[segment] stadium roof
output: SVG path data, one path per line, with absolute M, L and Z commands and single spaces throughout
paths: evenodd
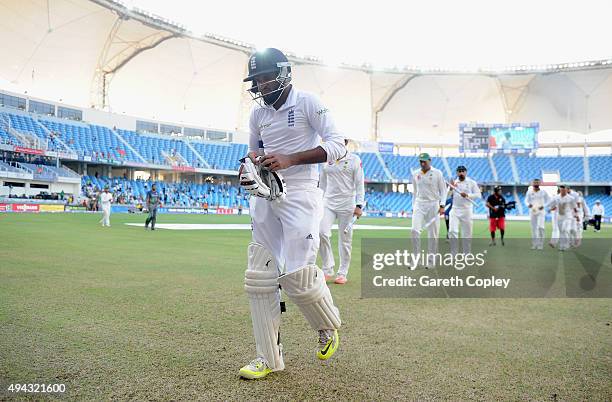
M 252 104 L 241 81 L 245 73 L 247 57 L 254 49 L 254 45 L 213 34 L 195 34 L 180 24 L 118 1 L 103 0 L 0 0 L 1 19 L 0 32 L 3 60 L 0 64 L 0 87 L 11 91 L 81 106 L 87 106 L 159 120 L 227 129 L 243 129 Z M 542 121 L 542 128 L 583 132 L 612 128 L 609 114 L 612 60 L 521 66 L 503 72 L 481 69 L 478 74 L 440 69 L 423 70 L 414 66 L 380 69 L 368 64 L 328 66 L 322 59 L 289 53 L 296 65 L 294 80 L 298 86 L 319 95 L 332 109 L 341 129 L 356 138 L 402 139 L 406 141 L 420 140 L 417 136 L 435 137 L 456 135 L 457 123 L 468 121 L 498 122 L 519 121 Z

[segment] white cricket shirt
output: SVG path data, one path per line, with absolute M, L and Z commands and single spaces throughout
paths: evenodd
M 102 192 L 100 196 L 100 201 L 103 206 L 110 206 L 112 201 L 113 197 L 111 193 Z
M 439 203 L 439 205 L 445 205 L 447 192 L 447 187 L 442 172 L 432 166 L 427 173 L 423 173 L 421 169 L 414 173 L 412 178 L 414 192 L 413 196 L 414 202 L 431 202 L 435 201 Z
M 467 199 L 462 197 L 460 194 L 462 192 L 467 193 L 469 199 L 474 200 L 481 198 L 481 193 L 477 183 L 472 179 L 467 176 L 463 182 L 458 179 L 454 180 L 454 184 L 457 190 L 452 190 L 453 194 L 453 204 L 452 208 L 472 208 L 473 204 Z
M 533 214 L 545 213 L 545 210 L 538 210 L 534 212 L 533 209 L 534 207 L 542 206 L 546 206 L 550 201 L 550 197 L 548 193 L 541 189 L 536 192 L 533 188 L 529 188 L 526 193 L 525 200 L 525 204 L 528 208 L 531 203 L 532 209 L 530 209 L 530 213 Z
M 603 216 L 605 214 L 605 210 L 602 204 L 597 205 L 596 203 L 592 208 L 592 215 L 599 215 Z
M 327 152 L 327 162 L 332 162 L 342 157 L 345 153 L 344 138 L 337 130 L 330 113 L 314 95 L 305 92 L 299 91 L 292 87 L 285 103 L 277 110 L 270 106 L 257 106 L 252 110 L 250 118 L 250 129 L 249 152 L 258 152 L 262 147 L 265 154 L 275 153 L 288 154 L 310 150 L 320 146 Z M 293 180 L 312 180 L 316 183 L 319 179 L 318 164 L 313 164 L 292 166 L 279 171 L 289 186 Z
M 576 199 L 572 195 L 568 194 L 564 196 L 562 196 L 559 194 L 554 197 L 549 204 L 549 208 L 556 206 L 558 211 L 558 219 L 562 220 L 572 218 L 574 215 L 574 210 L 576 207 Z
M 357 155 L 348 152 L 344 158 L 323 164 L 321 169 L 320 182 L 319 186 L 324 192 L 324 198 L 325 204 L 333 210 L 354 209 L 356 204 L 364 205 L 364 175 L 361 160 Z

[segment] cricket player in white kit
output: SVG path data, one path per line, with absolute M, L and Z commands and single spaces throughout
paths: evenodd
M 338 133 L 328 110 L 313 95 L 296 90 L 291 84 L 291 66 L 284 54 L 276 49 L 269 48 L 257 52 L 250 57 L 248 64 L 249 76 L 243 81 L 251 83 L 250 93 L 260 106 L 251 111 L 249 154 L 243 161 L 240 174 L 241 185 L 252 195 L 250 209 L 253 230 L 248 252 L 248 267 L 245 273 L 245 289 L 249 298 L 257 355 L 249 364 L 240 369 L 240 376 L 249 379 L 263 378 L 272 372 L 285 369 L 279 332 L 281 310 L 280 287 L 297 306 L 314 330 L 318 331 L 319 347 L 316 356 L 322 360 L 332 357 L 339 344 L 338 329 L 341 323 L 338 309 L 334 304 L 322 271 L 315 264 L 319 246 L 319 226 L 323 212 L 322 191 L 318 187 L 319 176 L 317 164 L 334 162 L 345 154 L 344 138 Z M 270 186 L 261 185 L 267 179 Z
M 421 231 L 427 224 L 428 249 L 429 257 L 426 263 L 429 268 L 435 267 L 435 260 L 432 254 L 436 254 L 438 250 L 439 224 L 440 225 L 439 219 L 433 219 L 444 214 L 446 197 L 447 193 L 447 186 L 441 171 L 431 166 L 431 159 L 428 153 L 420 153 L 419 158 L 421 169 L 414 173 L 412 178 L 413 188 L 413 201 L 412 234 L 413 251 L 418 253 L 421 252 Z
M 558 245 L 560 233 L 559 231 L 558 220 L 558 210 L 555 208 L 550 210 L 551 216 L 551 224 L 552 228 L 551 239 L 549 243 L 550 246 L 554 248 Z M 557 189 L 557 196 L 560 192 L 559 188 Z M 551 201 L 553 197 L 552 196 Z
M 575 227 L 573 233 L 572 245 L 576 247 L 580 246 L 583 236 L 583 223 L 588 217 L 589 212 L 584 199 L 582 192 L 578 191 L 571 191 L 569 195 L 573 195 L 576 200 L 577 218 L 575 221 Z
M 560 193 L 551 199 L 547 207 L 558 212 L 557 219 L 557 223 L 559 230 L 559 237 L 558 248 L 561 252 L 567 250 L 571 245 L 570 241 L 573 236 L 573 232 L 575 229 L 575 223 L 577 219 L 577 206 L 575 197 L 569 194 L 566 185 L 560 185 L 559 187 Z
M 326 279 L 330 279 L 334 274 L 335 263 L 331 245 L 331 231 L 334 221 L 338 218 L 338 244 L 340 263 L 337 275 L 333 283 L 345 285 L 351 260 L 352 240 L 353 229 L 351 227 L 345 234 L 345 230 L 355 215 L 358 219 L 362 214 L 362 208 L 364 204 L 364 174 L 360 158 L 347 150 L 343 156 L 334 162 L 323 164 L 320 176 L 319 186 L 324 192 L 324 210 L 319 232 L 320 240 L 320 253 L 322 260 L 322 268 Z M 344 140 L 346 146 L 349 140 Z
M 103 227 L 111 227 L 110 222 L 111 206 L 113 199 L 113 195 L 109 191 L 109 187 L 105 185 L 104 191 L 100 195 L 100 202 L 102 209 L 102 213 L 103 217 L 101 222 Z
M 540 180 L 535 178 L 532 182 L 532 187 L 528 189 L 525 198 L 525 204 L 529 209 L 531 225 L 532 243 L 531 250 L 542 250 L 544 245 L 545 235 L 545 222 L 546 212 L 545 207 L 550 201 L 550 196 L 544 191 L 540 189 Z
M 451 252 L 455 255 L 458 251 L 458 244 L 459 232 L 461 230 L 463 254 L 471 253 L 471 242 L 473 230 L 473 204 L 474 200 L 481 198 L 481 192 L 476 182 L 467 176 L 467 168 L 462 165 L 457 167 L 457 180 L 451 181 L 452 195 L 452 208 L 449 214 L 449 235 L 451 248 Z

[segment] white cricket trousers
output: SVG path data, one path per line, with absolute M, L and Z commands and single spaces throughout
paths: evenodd
M 576 247 L 580 245 L 583 237 L 583 218 L 579 216 L 578 221 L 575 217 L 573 220 L 573 229 L 571 242 Z
M 352 246 L 352 238 L 353 232 L 352 228 L 346 233 L 344 233 L 345 228 L 349 225 L 353 217 L 354 209 L 339 210 L 335 210 L 326 205 L 324 208 L 323 217 L 320 224 L 320 229 L 319 233 L 320 237 L 320 253 L 322 261 L 322 269 L 326 275 L 333 275 L 334 271 L 335 263 L 331 245 L 332 227 L 335 220 L 338 219 L 338 252 L 340 260 L 338 275 L 346 277 L 350 266 Z
M 413 253 L 421 253 L 421 235 L 419 232 L 431 219 L 436 218 L 433 223 L 427 227 L 428 249 L 428 254 L 436 254 L 438 251 L 438 242 L 440 221 L 439 216 L 439 201 L 415 201 L 413 209 L 412 226 L 413 227 L 412 234 Z M 428 260 L 428 265 L 432 265 L 431 264 Z
M 458 250 L 458 246 L 459 232 L 461 232 L 463 254 L 471 253 L 471 242 L 473 234 L 473 212 L 471 207 L 465 208 L 459 208 L 453 207 L 449 214 L 449 236 L 451 248 L 451 253 L 457 254 Z
M 559 250 L 566 250 L 570 248 L 570 242 L 574 236 L 575 224 L 575 219 L 572 217 L 562 218 L 560 215 L 558 219 L 559 235 Z
M 102 226 L 110 226 L 110 221 L 111 207 L 110 205 L 108 206 L 103 206 L 102 209 L 102 216 L 103 214 L 102 221 Z
M 555 246 L 557 245 L 559 241 L 560 233 L 558 221 L 558 213 L 556 210 L 551 212 L 552 231 L 550 243 L 551 244 Z
M 315 264 L 319 248 L 319 227 L 322 215 L 322 191 L 317 186 L 317 181 L 308 180 L 295 183 L 287 184 L 287 194 L 285 199 L 279 202 L 256 197 L 250 197 L 250 214 L 252 222 L 252 237 L 253 241 L 263 245 L 275 258 L 280 269 L 284 266 L 284 273 L 290 273 L 310 264 Z
M 545 211 L 540 211 L 536 213 L 530 212 L 531 233 L 532 241 L 532 247 L 537 248 L 542 248 L 544 244 L 545 236 Z

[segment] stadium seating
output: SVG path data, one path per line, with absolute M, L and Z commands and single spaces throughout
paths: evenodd
M 16 130 L 46 140 L 50 150 L 65 149 L 61 144 L 49 137 L 49 132 L 56 133 L 66 146 L 81 156 L 92 156 L 96 159 L 121 160 L 142 163 L 141 156 L 150 163 L 172 165 L 184 165 L 236 171 L 239 166 L 238 160 L 247 153 L 247 144 L 219 143 L 191 140 L 189 144 L 183 138 L 152 134 L 144 134 L 129 130 L 115 129 L 103 126 L 4 109 L 0 110 L 0 143 L 23 145 L 18 138 L 8 132 L 7 125 Z M 529 183 L 531 179 L 542 176 L 544 172 L 559 172 L 561 182 L 580 183 L 585 181 L 584 158 L 579 156 L 548 157 L 496 154 L 491 157 L 500 182 L 508 185 Z M 199 185 L 193 184 L 158 182 L 159 190 L 167 192 L 172 205 L 193 206 L 206 200 L 211 205 L 230 206 L 240 204 L 246 207 L 249 203 L 238 188 L 206 184 Z M 370 182 L 383 182 L 388 180 L 385 169 L 389 170 L 394 180 L 407 181 L 411 179 L 412 171 L 419 168 L 418 158 L 414 156 L 368 153 L 358 153 L 362 161 L 366 180 Z M 468 174 L 480 184 L 489 184 L 496 182 L 488 157 L 433 157 L 432 164 L 446 175 L 445 159 L 453 175 L 457 166 L 464 165 L 468 168 Z M 369 191 L 366 196 L 369 210 L 391 212 L 411 211 L 411 194 L 402 193 Z M 150 186 L 149 182 L 102 178 L 84 176 L 81 181 L 99 189 L 108 184 L 120 187 L 135 199 L 143 199 Z M 612 156 L 588 156 L 590 183 L 612 184 Z M 53 180 L 59 176 L 74 177 L 77 174 L 62 167 L 46 166 L 41 170 L 39 165 L 22 163 L 23 170 L 5 163 L 0 165 L 0 170 L 31 171 L 41 180 Z M 600 198 L 609 212 L 612 212 L 612 197 L 600 194 L 586 197 L 590 207 L 596 198 Z M 476 202 L 475 213 L 486 214 L 484 200 Z M 518 178 L 516 184 L 510 157 L 514 159 Z M 524 194 L 519 193 L 517 202 L 523 202 Z M 508 214 L 519 214 L 518 208 Z M 506 199 L 511 200 L 513 195 L 508 195 Z
M 99 139 L 103 142 L 107 140 L 110 144 L 110 146 L 107 150 L 106 154 L 111 156 L 115 159 L 123 159 L 137 162 L 141 162 L 137 155 L 136 156 L 130 148 L 125 146 L 109 128 L 95 125 L 90 125 L 91 132 L 94 138 Z
M 612 183 L 612 156 L 592 156 L 588 158 L 589 162 L 590 181 L 594 183 Z
M 245 156 L 248 148 L 246 144 L 219 144 L 200 142 L 192 142 L 191 144 L 202 157 L 207 161 L 211 168 L 215 169 L 234 170 L 239 170 L 239 159 Z
M 16 166 L 13 165 L 15 164 L 10 164 L 6 162 L 0 161 L 0 172 L 2 171 L 7 172 L 22 173 L 25 171 L 24 170 Z
M 400 180 L 407 180 L 411 179 L 412 175 L 412 170 L 419 167 L 417 156 L 406 156 L 387 154 L 382 155 L 384 161 L 394 178 Z
M 448 163 L 452 173 L 454 175 L 458 166 L 462 165 L 468 168 L 468 176 L 470 177 L 479 183 L 490 183 L 494 181 L 494 179 L 489 162 L 488 158 L 484 157 L 445 157 Z
M 108 185 L 116 195 L 123 195 L 128 203 L 143 202 L 146 198 L 146 194 L 155 182 L 157 189 L 162 195 L 162 199 L 165 205 L 172 206 L 194 207 L 206 202 L 211 206 L 231 207 L 241 205 L 248 208 L 248 197 L 239 187 L 206 183 L 202 184 L 186 183 L 170 183 L 158 181 L 126 180 L 128 179 L 88 176 L 84 176 L 81 182 L 84 195 L 89 191 L 98 191 Z
M 114 131 L 107 127 L 44 116 L 36 117 L 28 113 L 1 109 L 0 119 L 10 122 L 11 128 L 48 140 L 50 149 L 62 149 L 61 144 L 52 142 L 43 126 L 52 132 L 57 133 L 67 147 L 82 156 L 95 156 L 95 159 L 107 159 L 143 162 L 134 150 L 150 163 L 172 165 L 188 165 L 194 167 L 207 167 L 225 170 L 237 170 L 239 166 L 238 159 L 246 154 L 248 147 L 244 144 L 191 141 L 192 148 L 182 138 L 151 134 L 142 134 L 134 131 L 118 129 Z M 554 157 L 514 156 L 519 181 L 515 183 L 509 154 L 494 154 L 492 160 L 498 174 L 499 182 L 507 184 L 527 184 L 533 177 L 542 177 L 543 172 L 559 172 L 561 181 L 578 183 L 585 181 L 583 157 L 576 156 Z M 487 157 L 445 157 L 452 175 L 457 165 L 464 165 L 468 167 L 469 175 L 482 185 L 496 181 Z M 382 154 L 382 160 L 392 175 L 392 179 L 405 181 L 410 180 L 412 170 L 419 168 L 417 156 Z M 612 156 L 590 156 L 589 161 L 591 183 L 612 183 L 612 174 L 609 168 L 612 164 Z M 386 181 L 385 167 L 375 153 L 357 153 L 362 160 L 366 179 L 371 182 Z M 22 145 L 19 140 L 7 132 L 4 125 L 0 124 L 0 142 Z M 432 165 L 440 170 L 447 176 L 443 158 L 433 156 Z M 193 152 L 192 147 L 203 158 L 205 163 Z M 122 139 L 131 146 L 126 146 Z
M 501 154 L 495 154 L 492 158 L 496 168 L 498 176 L 499 181 L 503 183 L 510 183 L 514 184 L 515 182 L 512 171 L 511 163 L 509 157 L 509 156 Z
M 140 134 L 130 130 L 122 130 L 120 129 L 116 131 L 145 159 L 150 163 L 161 164 L 172 164 L 174 165 L 183 164 L 178 156 L 179 154 L 190 166 L 198 167 L 200 163 L 196 156 L 183 141 L 168 136 L 164 138 L 158 135 Z
M 407 212 L 412 210 L 412 195 L 408 193 L 391 192 L 389 193 L 373 191 L 368 191 L 366 194 L 367 209 L 370 213 L 391 211 L 394 212 L 400 212 L 404 211 Z
M 57 150 L 63 148 L 58 144 L 56 143 L 54 139 L 50 139 L 47 133 L 36 121 L 26 114 L 13 114 L 0 112 L 0 118 L 7 119 L 11 126 L 14 130 L 38 137 L 46 143 L 49 150 Z M 7 139 L 7 142 L 10 142 L 14 144 L 19 144 L 20 142 L 16 137 L 11 136 L 3 129 L 0 131 L 4 133 L 3 137 Z
M 58 133 L 62 141 L 65 143 L 80 155 L 87 156 L 91 156 L 94 152 L 99 155 L 103 155 L 104 159 L 118 159 L 115 153 L 117 145 L 116 138 L 112 138 L 112 134 L 107 131 L 98 131 L 94 134 L 89 125 L 83 123 L 79 124 L 75 123 L 61 122 L 54 120 L 47 120 L 41 119 L 40 121 L 46 128 L 55 133 Z
M 516 156 L 515 160 L 521 183 L 528 183 L 535 178 L 542 178 L 543 172 L 559 172 L 561 182 L 580 182 L 584 181 L 583 157 L 538 157 Z
M 612 216 L 612 197 L 605 194 L 591 194 L 584 197 L 586 203 L 590 211 L 595 204 L 595 200 L 600 200 L 605 210 L 605 216 Z
M 364 171 L 365 180 L 370 181 L 385 181 L 387 178 L 382 165 L 378 157 L 373 153 L 355 153 L 361 158 Z

